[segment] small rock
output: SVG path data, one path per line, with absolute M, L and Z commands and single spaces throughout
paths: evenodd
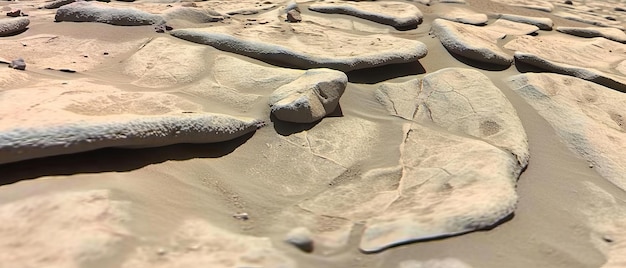
M 287 21 L 292 22 L 301 22 L 302 20 L 300 13 L 300 12 L 296 11 L 298 10 L 293 9 L 288 12 L 287 13 Z
M 164 33 L 166 31 L 170 31 L 174 29 L 172 27 L 165 24 L 161 24 L 156 26 L 155 27 L 155 31 L 158 33 Z
M 615 6 L 614 10 L 617 11 L 623 12 L 626 11 L 626 8 L 616 7 Z
M 103 55 L 105 55 L 105 56 L 110 54 L 108 53 L 110 52 L 104 52 Z
M 232 216 L 236 219 L 243 220 L 248 220 L 249 218 L 249 217 L 248 213 L 242 212 L 244 213 L 237 213 Z
M 566 0 L 564 3 L 564 4 L 573 5 L 573 2 L 570 0 Z
M 59 69 L 59 71 L 64 72 L 71 73 L 75 73 L 76 71 L 71 69 L 67 69 L 63 68 L 64 69 Z
M 160 249 L 157 249 L 157 255 L 162 256 L 166 254 L 168 252 L 164 249 L 162 248 L 158 248 Z
M 296 247 L 305 252 L 309 253 L 313 251 L 314 247 L 314 242 L 312 238 L 311 233 L 307 228 L 303 227 L 300 227 L 293 229 L 287 234 L 285 238 L 285 242 L 290 244 Z
M 593 168 L 595 166 L 593 164 L 589 164 L 589 168 Z
M 10 17 L 17 17 L 22 16 L 22 13 L 20 9 L 18 9 L 14 11 L 7 12 L 6 15 Z
M 186 2 L 188 3 L 184 3 L 180 6 L 187 7 L 197 7 L 197 5 L 195 3 L 191 2 Z
M 612 241 L 614 240 L 606 236 L 603 236 L 602 238 L 605 242 L 610 243 L 614 242 Z
M 21 58 L 17 58 L 19 59 L 14 60 L 13 59 L 9 65 L 9 67 L 14 69 L 21 70 L 25 70 L 26 66 L 26 65 L 23 59 Z

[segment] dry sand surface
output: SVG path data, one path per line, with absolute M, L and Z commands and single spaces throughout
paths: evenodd
M 365 267 L 369 268 L 626 267 L 626 0 L 432 0 L 362 1 L 322 0 L 219 1 L 169 0 L 104 1 L 44 0 L 0 1 L 0 233 L 0 268 L 43 267 Z

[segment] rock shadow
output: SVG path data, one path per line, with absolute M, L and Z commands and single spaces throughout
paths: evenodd
M 494 229 L 502 224 L 507 222 L 511 220 L 516 216 L 514 212 L 501 219 L 492 225 L 465 232 L 453 234 L 445 235 L 438 236 L 430 238 L 422 239 L 411 240 L 403 242 L 387 247 L 381 249 L 376 251 L 365 251 L 361 250 L 359 251 L 365 254 L 373 254 L 382 252 L 391 248 L 399 247 L 415 243 L 435 241 L 446 239 L 463 235 L 474 232 L 485 231 L 489 231 Z
M 225 142 L 201 144 L 178 144 L 159 147 L 134 149 L 118 148 L 106 148 L 87 152 L 34 159 L 0 165 L 0 185 L 10 184 L 23 180 L 33 179 L 44 176 L 71 175 L 85 173 L 116 172 L 124 172 L 138 169 L 146 166 L 171 160 L 186 160 L 196 158 L 216 158 L 224 156 L 232 152 L 253 136 L 254 131 L 235 139 Z
M 480 69 L 490 71 L 502 71 L 507 69 L 512 65 L 502 65 L 482 62 L 465 57 L 451 52 L 448 50 L 449 54 L 457 60 L 469 66 Z
M 295 123 L 283 121 L 277 118 L 272 114 L 270 114 L 270 121 L 273 123 L 275 131 L 279 134 L 283 136 L 287 136 L 304 131 L 310 130 L 311 129 L 322 121 L 324 118 L 312 123 Z M 343 117 L 343 113 L 340 105 L 338 105 L 336 109 L 325 117 Z
M 374 84 L 395 78 L 426 73 L 424 66 L 420 62 L 416 60 L 417 61 L 406 63 L 392 64 L 369 68 L 350 71 L 346 72 L 349 82 L 353 83 L 368 84 Z

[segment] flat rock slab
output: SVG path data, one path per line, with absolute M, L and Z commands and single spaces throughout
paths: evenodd
M 623 149 L 626 145 L 626 113 L 624 109 L 626 102 L 626 96 L 622 93 L 578 78 L 556 74 L 540 73 L 542 74 L 529 73 L 509 77 L 507 81 L 512 89 L 521 96 L 547 120 L 564 143 L 579 156 L 588 161 L 604 177 L 623 190 L 626 190 L 626 180 L 623 175 L 626 171 L 623 161 L 626 157 L 626 153 Z
M 414 117 L 418 107 L 418 103 L 416 102 L 418 95 L 421 90 L 421 80 L 415 79 L 400 83 L 382 83 L 376 92 L 376 100 L 383 105 L 387 110 L 391 114 L 411 121 Z
M 450 52 L 459 56 L 485 63 L 499 65 L 510 65 L 514 58 L 500 49 L 497 44 L 497 40 L 505 37 L 505 34 L 489 30 L 481 27 L 457 23 L 441 19 L 435 19 L 432 24 L 432 31 L 439 39 L 445 48 Z
M 593 82 L 626 93 L 626 79 L 622 78 L 622 77 L 609 74 L 591 68 L 587 68 L 549 61 L 536 55 L 528 53 L 516 52 L 514 56 L 516 63 L 524 63 L 538 68 L 545 71 L 572 76 Z
M 123 224 L 129 220 L 130 203 L 111 199 L 111 193 L 107 190 L 92 190 L 81 192 L 67 192 L 51 194 L 46 194 L 18 200 L 0 206 L 0 219 L 3 223 L 0 233 L 1 238 L 0 243 L 0 263 L 8 263 L 16 267 L 78 267 L 86 265 L 91 261 L 98 260 L 119 252 L 120 243 L 130 237 L 130 233 Z M 59 239 L 51 239 L 51 237 L 62 238 L 64 243 L 59 243 Z
M 30 24 L 30 20 L 27 18 L 7 18 L 5 19 L 0 19 L 0 36 L 6 36 L 15 34 L 23 31 L 27 29 L 28 25 Z
M 557 27 L 556 30 L 560 32 L 576 36 L 588 38 L 599 37 L 603 37 L 610 40 L 622 43 L 626 43 L 626 33 L 620 29 L 603 27 Z
M 502 19 L 516 22 L 523 23 L 533 25 L 537 27 L 542 30 L 551 31 L 553 27 L 554 23 L 553 22 L 550 18 L 536 17 L 523 16 L 511 14 L 502 14 L 499 19 Z
M 256 267 L 279 268 L 289 268 L 296 267 L 296 263 L 274 247 L 269 238 L 237 234 L 214 226 L 207 222 L 196 219 L 186 220 L 171 236 L 168 242 L 156 247 L 144 246 L 135 250 L 121 267 L 126 268 L 154 267 L 158 268 L 195 266 L 204 267 Z
M 259 120 L 202 112 L 199 105 L 170 94 L 162 93 L 128 93 L 109 86 L 102 86 L 78 81 L 74 81 L 64 87 L 53 88 L 46 86 L 4 91 L 0 100 L 1 105 L 0 112 L 0 163 L 6 163 L 41 157 L 81 152 L 108 147 L 124 147 L 133 148 L 162 146 L 179 143 L 204 143 L 219 142 L 233 139 L 256 130 L 261 123 Z M 28 100 L 16 104 L 15 99 Z
M 615 21 L 607 19 L 604 17 L 596 14 L 585 12 L 587 11 L 568 10 L 570 11 L 564 11 L 554 12 L 554 15 L 565 19 L 597 26 L 602 27 L 613 27 L 618 28 L 623 30 L 624 28 L 619 21 Z
M 328 68 L 345 71 L 381 66 L 391 64 L 413 62 L 427 55 L 427 48 L 422 42 L 384 35 L 357 35 L 312 25 L 289 24 L 292 30 L 286 31 L 275 25 L 264 25 L 254 25 L 250 27 L 224 26 L 196 29 L 183 29 L 170 31 L 171 35 L 192 42 L 209 45 L 218 49 L 243 55 L 262 60 L 303 68 Z
M 497 2 L 510 5 L 512 6 L 516 6 L 547 12 L 552 12 L 554 9 L 554 5 L 551 3 L 547 1 L 539 0 L 494 0 L 494 2 Z
M 514 22 L 509 20 L 499 19 L 494 22 L 484 27 L 484 28 L 492 31 L 499 32 L 503 33 L 507 35 L 527 35 L 535 33 L 540 29 L 536 26 L 523 23 Z
M 57 0 L 49 2 L 48 2 L 41 7 L 41 8 L 50 9 L 55 9 L 65 5 L 70 4 L 76 2 L 76 0 Z
M 336 14 L 343 14 L 357 17 L 373 21 L 379 23 L 389 25 L 402 30 L 415 29 L 423 21 L 423 14 L 415 5 L 399 2 L 325 2 L 323 3 L 314 3 L 309 6 L 310 10 L 323 13 Z
M 466 8 L 461 7 L 457 7 L 446 5 L 442 7 L 436 7 L 436 14 L 439 18 L 451 21 L 468 24 L 477 25 L 484 25 L 488 22 L 488 18 L 486 14 L 478 13 Z
M 269 103 L 272 113 L 279 119 L 285 121 L 299 123 L 311 123 L 319 120 L 331 113 L 336 109 L 347 85 L 348 79 L 345 73 L 339 71 L 328 69 L 310 69 L 297 79 L 290 83 L 282 86 L 272 93 L 269 99 Z
M 160 24 L 165 22 L 162 17 L 158 15 L 152 14 L 133 8 L 113 8 L 105 5 L 86 2 L 77 2 L 67 5 L 65 5 L 56 10 L 55 21 L 60 22 L 64 21 L 77 22 L 96 22 L 122 26 L 134 26 Z

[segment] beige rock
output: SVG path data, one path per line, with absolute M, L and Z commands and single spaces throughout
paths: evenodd
M 414 260 L 401 262 L 397 268 L 470 268 L 472 267 L 457 259 L 451 258 L 446 258 L 444 259 L 433 259 L 425 261 L 416 261 Z
M 626 34 L 621 30 L 615 28 L 597 27 L 557 27 L 557 31 L 577 36 L 588 38 L 599 37 L 603 37 L 610 40 L 622 43 L 626 43 Z
M 83 192 L 66 192 L 42 195 L 14 201 L 0 206 L 0 220 L 2 224 L 0 228 L 0 263 L 14 267 L 64 267 L 75 268 L 82 267 L 86 264 L 111 255 L 119 250 L 119 243 L 131 237 L 124 225 L 128 220 L 129 202 L 111 200 L 109 190 L 93 190 Z
M 438 7 L 435 13 L 438 17 L 447 20 L 466 24 L 479 25 L 483 25 L 487 23 L 488 19 L 487 15 L 481 13 L 477 13 L 466 8 L 461 7 L 457 7 L 445 5 L 444 7 Z
M 533 25 L 537 27 L 542 30 L 544 30 L 551 31 L 554 23 L 553 22 L 550 18 L 539 17 L 535 17 L 523 16 L 511 14 L 503 14 L 499 17 L 502 19 L 508 20 L 516 22 L 528 24 Z
M 376 98 L 387 110 L 390 114 L 395 115 L 408 120 L 412 120 L 418 108 L 417 97 L 421 90 L 421 81 L 417 79 L 415 79 L 402 83 L 382 83 L 376 92 Z
M 415 5 L 399 2 L 385 2 L 381 3 L 373 2 L 333 2 L 325 3 L 314 3 L 309 6 L 310 10 L 323 13 L 338 14 L 344 14 L 353 16 L 392 26 L 398 29 L 406 30 L 416 28 L 422 22 L 423 14 Z
M 522 7 L 546 12 L 552 12 L 554 9 L 554 5 L 551 3 L 547 1 L 541 0 L 495 0 L 495 2 L 503 3 L 509 5 Z
M 530 25 L 528 24 L 515 22 L 508 20 L 503 19 L 499 19 L 494 22 L 484 27 L 484 28 L 488 29 L 492 31 L 499 32 L 503 33 L 507 35 L 526 35 L 535 33 L 540 29 L 536 26 Z
M 626 171 L 622 160 L 626 157 L 626 153 L 622 149 L 626 144 L 626 137 L 624 133 L 626 129 L 626 115 L 623 108 L 626 103 L 626 98 L 624 94 L 596 84 L 588 82 L 578 78 L 554 74 L 523 74 L 508 78 L 508 82 L 511 88 L 521 96 L 547 120 L 561 139 L 573 152 L 590 162 L 599 173 L 621 189 L 626 189 L 626 181 L 623 176 Z

